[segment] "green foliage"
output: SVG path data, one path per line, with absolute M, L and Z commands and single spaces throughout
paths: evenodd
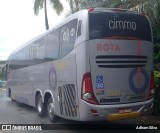
M 94 7 L 94 8 L 101 7 L 106 7 L 106 5 L 110 4 L 110 0 L 67 0 L 65 1 L 69 1 L 68 2 L 70 6 L 70 10 L 66 15 L 66 17 L 80 10 L 89 8 Z M 113 1 L 115 0 L 111 0 Z
M 78 6 L 81 2 L 81 0 L 65 0 L 68 1 L 70 8 L 71 9 L 67 12 L 66 17 L 67 17 L 72 14 L 78 11 L 79 10 L 79 6 Z
M 39 14 L 39 10 L 43 8 L 43 0 L 35 0 L 34 3 L 34 8 L 33 8 L 34 10 L 34 14 L 37 15 Z
M 65 0 L 68 1 L 70 6 L 70 10 L 67 15 L 73 14 L 74 13 L 78 11 L 79 9 L 78 5 L 80 2 L 80 0 Z
M 63 10 L 63 6 L 59 0 L 50 0 L 50 4 L 57 14 L 58 15 L 60 15 L 61 14 Z
M 0 66 L 2 64 L 6 64 L 6 61 L 4 61 L 0 60 Z
M 5 80 L 5 78 L 2 74 L 2 68 L 6 63 L 6 61 L 1 61 L 0 59 L 0 80 Z
M 160 115 L 160 71 L 156 71 L 155 69 L 154 73 L 154 77 L 155 85 L 154 84 L 155 88 L 154 100 L 153 113 L 155 115 Z
M 160 43 L 156 43 L 154 49 L 154 62 L 156 63 L 160 63 Z
M 45 20 L 46 30 L 50 29 L 49 28 L 48 20 L 47 13 L 47 4 L 46 4 L 48 0 L 34 0 L 34 5 L 33 10 L 34 8 L 34 14 L 37 15 L 39 14 L 39 10 L 44 9 L 45 15 Z M 61 0 L 49 0 L 50 2 L 50 4 L 57 14 L 60 15 L 63 10 L 63 6 L 60 1 Z
M 154 43 L 154 62 L 156 63 L 160 63 L 160 21 L 155 23 L 154 22 L 153 29 Z M 159 9 L 160 11 L 160 8 Z

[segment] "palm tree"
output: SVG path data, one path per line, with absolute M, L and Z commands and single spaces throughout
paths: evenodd
M 50 29 L 49 28 L 48 20 L 47 13 L 47 0 L 34 0 L 34 9 L 33 7 L 34 11 L 34 14 L 37 15 L 39 14 L 39 10 L 44 8 L 45 18 L 45 22 L 46 30 Z M 49 0 L 52 7 L 56 12 L 59 16 L 63 10 L 63 7 L 60 1 L 58 0 Z
M 65 0 L 68 1 L 70 8 L 70 10 L 68 14 L 72 14 L 79 10 L 79 6 L 78 8 L 79 2 L 82 0 Z
M 147 13 L 147 14 L 150 18 L 153 24 L 158 23 L 160 22 L 160 16 L 159 18 L 160 8 L 160 0 L 151 0 L 153 1 L 149 0 L 144 0 L 146 1 L 142 0 L 138 0 L 142 2 L 133 8 L 131 9 L 136 10 L 140 12 L 142 12 L 143 11 Z
M 65 0 L 68 1 L 69 5 L 70 5 L 70 9 L 68 13 L 66 14 L 66 18 L 67 17 L 72 14 L 80 10 L 81 9 L 86 9 L 92 7 L 105 7 L 109 2 L 109 0 Z
M 159 17 L 160 11 L 160 0 L 139 0 L 140 4 L 139 4 L 136 6 L 132 8 L 132 10 L 136 10 L 137 11 L 142 12 L 144 11 L 149 17 L 151 21 L 153 27 L 154 43 L 154 59 L 156 64 L 160 59 L 160 51 L 159 53 L 160 49 L 160 15 Z

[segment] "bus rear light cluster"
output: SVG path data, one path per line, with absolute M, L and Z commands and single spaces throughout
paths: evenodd
M 141 12 L 143 13 L 140 13 L 140 15 L 145 16 L 146 15 L 145 12 Z
M 97 110 L 91 109 L 90 110 L 93 116 L 99 116 L 99 112 L 98 114 Z
M 94 8 L 89 8 L 88 11 L 89 13 L 94 11 Z
M 154 72 L 152 70 L 151 72 L 150 85 L 149 96 L 148 94 L 148 99 L 153 97 L 154 91 L 155 93 L 154 88 Z
M 92 86 L 91 75 L 90 73 L 86 73 L 83 75 L 82 86 L 81 98 L 85 101 L 92 104 L 99 104 L 94 94 Z

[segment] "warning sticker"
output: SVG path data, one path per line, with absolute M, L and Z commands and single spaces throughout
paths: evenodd
M 97 95 L 101 95 L 104 94 L 104 89 L 103 76 L 101 75 L 97 76 L 96 77 L 96 93 Z
M 103 83 L 103 76 L 96 76 L 96 83 Z
M 104 89 L 104 83 L 96 83 L 96 89 Z

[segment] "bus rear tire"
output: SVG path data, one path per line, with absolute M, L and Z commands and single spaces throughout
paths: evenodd
M 11 100 L 13 103 L 15 101 L 12 97 L 11 93 L 11 89 L 9 87 L 8 93 L 8 97 L 12 99 Z
M 39 94 L 36 99 L 36 108 L 37 112 L 40 117 L 44 116 L 44 112 L 45 112 L 44 110 L 44 106 L 41 95 Z
M 56 122 L 57 118 L 57 117 L 54 112 L 55 106 L 55 104 L 52 98 L 53 97 L 49 97 L 48 101 L 47 102 L 47 115 L 50 121 L 52 122 Z

